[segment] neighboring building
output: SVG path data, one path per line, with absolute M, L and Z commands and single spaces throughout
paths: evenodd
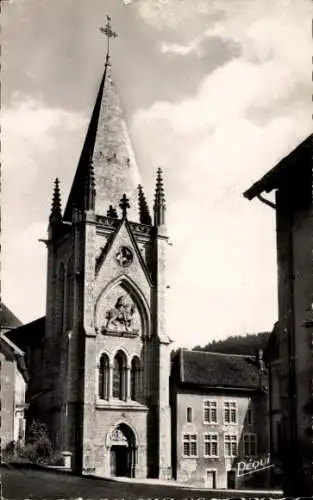
M 175 477 L 178 481 L 210 488 L 227 488 L 244 487 L 247 483 L 264 487 L 268 480 L 268 472 L 259 472 L 238 479 L 236 467 L 238 461 L 261 457 L 265 457 L 268 452 L 268 436 L 266 424 L 267 402 L 267 376 L 257 367 L 254 357 L 180 349 L 172 361 L 171 380 L 172 438 L 172 458 Z
M 43 360 L 44 350 L 45 316 L 25 325 L 23 325 L 7 333 L 7 337 L 25 353 L 24 357 L 28 373 L 28 381 L 26 393 L 26 402 L 29 403 L 31 398 L 31 403 L 26 412 L 26 421 L 30 423 L 33 419 L 33 415 L 36 408 L 35 400 L 40 401 L 41 381 L 38 372 L 41 373 L 41 365 Z
M 6 449 L 8 445 L 24 443 L 25 429 L 25 408 L 26 410 L 25 398 L 26 386 L 28 378 L 27 372 L 24 360 L 24 353 L 12 342 L 7 337 L 4 333 L 0 333 L 0 364 L 1 382 L 0 397 L 1 419 L 0 423 L 1 453 Z
M 0 310 L 0 333 L 7 333 L 16 328 L 22 325 L 22 323 L 13 313 L 4 303 L 1 303 Z
M 8 337 L 11 331 L 23 324 L 4 303 L 1 303 L 0 312 L 0 366 L 1 380 L 0 395 L 1 423 L 0 427 L 1 447 L 2 452 L 8 444 L 14 442 L 23 443 L 24 439 L 25 425 L 25 398 L 27 375 L 24 360 L 24 354 Z
M 279 314 L 278 329 L 278 363 L 275 370 L 279 369 L 279 392 L 281 419 L 281 439 L 284 447 L 283 452 L 284 484 L 285 493 L 289 495 L 298 495 L 301 488 L 311 494 L 313 473 L 312 466 L 312 385 L 313 373 L 312 350 L 312 335 L 313 331 L 312 310 L 313 283 L 312 276 L 312 137 L 310 136 L 259 181 L 243 194 L 250 200 L 256 197 L 276 209 Z M 274 204 L 263 198 L 262 193 L 276 191 L 276 200 Z

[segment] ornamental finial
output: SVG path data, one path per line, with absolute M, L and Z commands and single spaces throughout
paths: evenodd
M 57 177 L 55 180 L 54 187 L 52 203 L 51 211 L 49 219 L 49 222 L 61 222 L 62 220 L 61 199 L 59 180 Z
M 154 208 L 154 222 L 155 226 L 165 225 L 165 216 L 166 206 L 164 189 L 163 184 L 162 169 L 158 168 L 157 172 L 156 185 L 155 195 Z
M 148 205 L 141 185 L 138 185 L 138 195 L 139 215 L 140 221 L 142 224 L 151 225 L 152 221 L 151 222 L 151 217 L 149 211 Z
M 123 218 L 127 218 L 127 209 L 131 208 L 130 207 L 129 201 L 125 193 L 124 193 L 121 200 L 120 201 L 119 206 L 121 209 L 122 210 L 122 214 Z

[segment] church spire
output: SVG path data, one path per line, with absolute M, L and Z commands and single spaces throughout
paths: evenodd
M 152 221 L 151 222 L 151 217 L 149 211 L 148 205 L 141 185 L 138 185 L 138 195 L 139 215 L 139 219 L 142 224 L 151 225 Z
M 165 196 L 163 182 L 162 173 L 162 169 L 158 168 L 157 172 L 156 185 L 155 197 L 154 206 L 154 225 L 157 226 L 165 225 L 165 213 L 166 209 Z
M 95 208 L 95 198 L 96 194 L 95 183 L 95 178 L 93 162 L 92 158 L 91 158 L 87 167 L 85 182 L 85 198 L 84 209 L 87 210 L 94 210 Z
M 60 191 L 59 180 L 57 177 L 55 180 L 53 193 L 52 202 L 51 212 L 49 218 L 49 222 L 52 223 L 57 223 L 62 222 L 61 196 Z
M 64 221 L 72 221 L 73 208 L 83 209 L 85 201 L 85 187 L 86 172 L 91 159 L 93 162 L 96 194 L 95 201 L 95 214 L 104 215 L 108 212 L 110 205 L 117 207 L 124 192 L 131 202 L 131 207 L 127 214 L 129 220 L 138 221 L 138 215 L 136 210 L 137 186 L 140 182 L 139 172 L 131 144 L 116 88 L 112 76 L 112 69 L 109 54 L 111 40 L 117 36 L 112 29 L 110 17 L 107 17 L 107 24 L 100 30 L 107 36 L 107 52 L 104 67 L 104 71 L 89 124 L 76 172 L 64 213 Z

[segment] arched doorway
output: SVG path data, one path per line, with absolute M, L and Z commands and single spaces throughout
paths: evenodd
M 128 477 L 135 477 L 136 453 L 136 443 L 134 434 L 130 427 L 125 424 L 119 424 L 111 433 L 109 442 L 110 450 L 110 462 L 111 476 Z

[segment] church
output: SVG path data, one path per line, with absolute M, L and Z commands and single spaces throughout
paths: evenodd
M 248 428 L 244 451 L 257 453 L 256 445 L 251 451 L 246 446 L 252 434 L 262 435 L 260 453 L 266 453 L 265 414 L 259 411 L 261 406 L 266 411 L 266 395 L 260 382 L 259 369 L 251 359 L 199 355 L 193 356 L 180 352 L 176 375 L 171 373 L 171 356 L 172 342 L 166 324 L 166 251 L 168 243 L 165 194 L 162 169 L 157 169 L 153 212 L 149 209 L 139 175 L 113 79 L 110 57 L 107 53 L 103 75 L 68 199 L 62 214 L 59 179 L 55 180 L 47 241 L 47 296 L 45 317 L 16 330 L 14 339 L 27 353 L 30 374 L 27 421 L 37 419 L 47 422 L 54 447 L 69 454 L 72 471 L 103 476 L 154 477 L 162 479 L 176 478 L 186 482 L 201 484 L 208 479 L 212 487 L 226 487 L 226 471 L 234 473 L 234 463 L 244 427 Z M 198 368 L 201 359 L 202 379 L 197 382 Z M 178 395 L 175 384 L 180 384 L 184 397 Z M 258 414 L 263 416 L 262 423 L 257 421 Z M 216 462 L 220 463 L 217 468 L 211 467 Z M 195 419 L 199 415 L 200 428 Z M 212 438 L 215 446 L 209 446 Z M 201 443 L 204 438 L 208 446 Z
M 33 398 L 32 411 L 48 423 L 55 447 L 71 450 L 73 469 L 91 473 L 99 462 L 98 473 L 109 476 L 113 467 L 117 475 L 136 475 L 145 478 L 148 473 L 166 478 L 171 476 L 169 389 L 170 350 L 171 342 L 167 333 L 165 321 L 165 253 L 168 242 L 165 214 L 165 199 L 161 169 L 157 171 L 154 212 L 151 218 L 142 187 L 138 186 L 137 168 L 111 73 L 111 63 L 107 55 L 103 76 L 63 217 L 61 208 L 59 180 L 55 182 L 48 234 L 47 303 L 43 359 L 38 374 L 42 383 L 37 405 Z

